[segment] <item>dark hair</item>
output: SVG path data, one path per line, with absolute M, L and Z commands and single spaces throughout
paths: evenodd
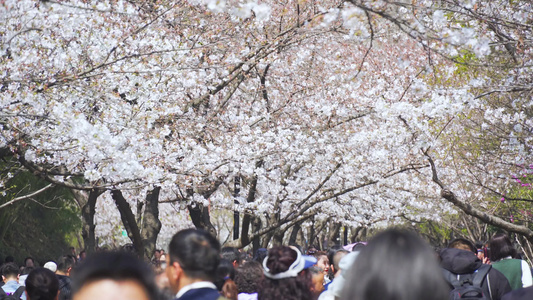
M 233 263 L 234 262 L 235 262 L 240 265 L 241 261 L 240 253 L 237 248 L 231 247 L 223 247 L 220 252 L 220 254 L 221 258 L 225 259 Z
M 263 279 L 263 271 L 262 267 L 260 263 L 256 261 L 252 261 L 238 267 L 236 271 L 235 278 L 235 282 L 237 286 L 239 293 L 246 293 L 248 294 L 257 293 Z
M 169 245 L 169 255 L 171 263 L 178 262 L 181 268 L 188 277 L 213 281 L 220 259 L 220 244 L 217 239 L 212 236 L 206 231 L 193 229 L 185 229 L 175 234 L 172 239 Z
M 35 268 L 36 267 L 24 267 L 21 273 L 21 275 L 27 275 L 32 272 Z
M 456 238 L 449 243 L 447 248 L 452 248 L 464 250 L 474 252 L 472 253 L 477 253 L 477 249 L 474 244 L 470 241 L 466 239 L 462 238 Z
M 27 295 L 29 300 L 54 300 L 58 294 L 59 288 L 59 282 L 55 274 L 51 271 L 45 268 L 37 268 L 29 273 L 28 277 L 26 278 L 25 283 Z
M 235 277 L 235 270 L 231 261 L 226 259 L 222 258 L 217 268 L 216 273 L 215 284 L 217 287 L 219 291 L 221 291 L 223 286 L 227 279 L 232 279 L 232 281 Z
M 24 260 L 24 266 L 26 266 L 27 261 L 30 260 L 34 263 L 34 259 L 30 256 L 28 258 L 27 256 Z
M 158 293 L 154 275 L 151 268 L 145 263 L 132 254 L 124 252 L 99 252 L 89 256 L 74 268 L 72 279 L 72 295 L 74 296 L 87 282 L 109 279 L 116 281 L 133 280 L 137 282 L 144 288 L 150 299 L 157 299 Z
M 6 263 L 13 262 L 14 262 L 14 257 L 10 255 L 9 255 L 7 256 L 6 257 L 4 262 Z
M 513 246 L 511 241 L 507 235 L 503 233 L 498 233 L 493 236 L 489 243 L 490 251 L 490 260 L 495 262 L 501 259 L 509 256 L 516 257 L 517 251 Z
M 339 265 L 340 261 L 346 254 L 350 253 L 350 252 L 344 249 L 340 249 L 336 251 L 332 258 L 332 261 L 330 261 L 330 264 L 333 265 L 334 270 L 334 274 L 338 272 L 340 269 Z
M 295 277 L 292 277 L 276 280 L 265 277 L 262 286 L 258 292 L 258 300 L 277 300 L 281 299 L 288 300 L 303 300 L 312 299 L 311 288 L 312 281 L 309 272 L 304 270 Z M 296 251 L 286 246 L 278 246 L 269 250 L 266 265 L 269 269 L 271 274 L 277 274 L 288 270 L 292 264 L 297 259 L 297 255 Z
M 8 277 L 17 277 L 19 274 L 20 270 L 18 266 L 18 265 L 13 262 L 8 262 L 10 263 L 5 263 L 2 267 L 1 272 L 3 276 Z
M 67 269 L 74 267 L 75 263 L 73 260 L 73 257 L 70 255 L 62 255 L 57 261 L 57 270 L 65 273 L 69 270 Z
M 257 249 L 254 255 L 254 256 L 253 260 L 262 264 L 262 263 L 264 259 L 267 255 L 268 251 L 266 248 L 260 248 L 258 249 Z
M 400 300 L 423 300 L 430 298 L 436 300 L 447 300 L 449 295 L 449 289 L 446 282 L 430 248 L 422 240 L 412 233 L 395 229 L 391 229 L 378 234 L 360 253 L 351 268 L 347 270 L 347 278 L 340 299 L 359 300 L 391 299 Z
M 238 290 L 236 285 L 234 281 L 235 273 L 235 269 L 234 269 L 232 261 L 222 258 L 217 268 L 216 275 L 215 284 L 221 295 L 226 298 L 232 300 L 237 300 Z

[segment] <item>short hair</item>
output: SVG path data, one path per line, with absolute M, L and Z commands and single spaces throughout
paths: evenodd
M 330 264 L 333 265 L 335 273 L 339 271 L 340 270 L 339 263 L 340 265 L 340 261 L 346 254 L 350 253 L 350 252 L 344 249 L 341 249 L 337 250 L 333 256 L 333 258 L 331 262 L 330 260 Z
M 477 253 L 477 249 L 474 244 L 470 241 L 466 239 L 462 238 L 456 238 L 449 243 L 447 248 L 452 248 L 464 250 L 474 252 L 472 253 Z
M 69 268 L 72 268 L 75 264 L 73 260 L 71 255 L 62 255 L 57 261 L 57 270 L 63 272 L 67 272 Z
M 89 256 L 75 267 L 72 278 L 72 296 L 81 290 L 86 283 L 91 282 L 108 279 L 118 281 L 132 280 L 138 282 L 144 288 L 150 299 L 155 299 L 159 296 L 155 280 L 155 276 L 151 268 L 145 263 L 132 254 L 124 252 L 99 252 Z
M 419 300 L 428 299 L 429 294 L 433 300 L 446 300 L 449 296 L 449 288 L 429 246 L 415 234 L 397 229 L 389 229 L 375 236 L 359 254 L 351 268 L 346 271 L 347 278 L 340 300 L 355 299 L 360 300 L 383 299 L 410 300 Z
M 58 279 L 55 274 L 51 271 L 45 268 L 37 268 L 30 272 L 25 281 L 26 291 L 29 299 L 34 300 L 54 300 L 58 294 L 59 288 L 59 283 Z
M 178 262 L 181 268 L 188 277 L 193 278 L 213 281 L 220 261 L 220 244 L 216 238 L 212 236 L 206 231 L 194 229 L 186 229 L 180 231 L 174 235 L 169 244 L 169 255 L 171 263 Z
M 246 293 L 248 294 L 257 293 L 259 289 L 264 276 L 262 267 L 260 263 L 256 261 L 252 261 L 238 267 L 236 271 L 235 282 L 238 288 L 239 293 Z
M 34 260 L 30 255 L 28 258 L 27 256 L 24 260 L 24 267 L 29 259 L 30 260 L 34 263 Z
M 510 256 L 515 259 L 517 252 L 508 236 L 503 233 L 498 233 L 493 236 L 489 243 L 490 251 L 490 260 L 494 262 L 506 257 Z
M 233 262 L 237 262 L 237 264 L 240 264 L 241 260 L 241 258 L 240 253 L 237 248 L 231 247 L 223 247 L 220 252 L 220 254 L 221 258 L 225 259 L 233 263 Z
M 6 277 L 6 278 L 11 277 L 17 277 L 19 274 L 20 270 L 18 266 L 18 265 L 13 262 L 8 262 L 10 263 L 5 263 L 2 267 L 1 271 L 2 275 Z

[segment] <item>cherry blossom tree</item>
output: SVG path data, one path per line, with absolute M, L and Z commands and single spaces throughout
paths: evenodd
M 483 132 L 494 132 L 506 114 L 513 129 L 519 122 L 522 134 L 531 133 L 531 119 L 523 108 L 531 104 L 530 59 L 530 4 L 495 1 L 484 3 L 472 1 L 300 1 L 296 2 L 182 1 L 5 1 L 2 5 L 1 109 L 2 127 L 0 147 L 10 150 L 26 168 L 54 183 L 76 189 L 85 196 L 88 212 L 96 213 L 95 191 L 109 190 L 119 211 L 122 223 L 137 249 L 149 257 L 161 228 L 159 210 L 187 210 L 194 225 L 216 233 L 209 214 L 214 209 L 234 210 L 243 214 L 241 236 L 228 244 L 243 247 L 255 241 L 255 245 L 281 242 L 291 228 L 308 224 L 310 220 L 320 220 L 352 226 L 381 226 L 406 219 L 437 218 L 444 212 L 453 212 L 451 203 L 468 213 L 467 200 L 445 197 L 449 202 L 439 200 L 432 178 L 444 188 L 464 192 L 466 199 L 481 199 L 490 189 L 479 189 L 480 182 L 486 182 L 496 175 L 477 172 L 472 166 L 481 165 L 508 178 L 512 172 L 511 161 L 527 162 L 531 154 L 529 135 L 506 147 L 507 154 L 494 161 L 494 152 L 472 149 L 478 136 L 467 130 L 473 123 L 484 124 Z M 498 116 L 479 111 L 498 111 L 498 99 L 514 95 L 522 98 Z M 87 237 L 96 229 L 87 214 Z M 497 145 L 511 140 L 508 129 Z M 111 213 L 111 207 L 97 212 Z M 236 177 L 240 192 L 235 194 Z

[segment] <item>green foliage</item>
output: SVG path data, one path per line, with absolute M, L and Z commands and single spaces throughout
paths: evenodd
M 64 188 L 53 187 L 29 199 L 25 199 L 0 209 L 0 253 L 2 258 L 8 255 L 13 255 L 20 265 L 26 256 L 32 256 L 38 263 L 43 263 L 47 260 L 54 259 L 67 252 L 70 245 L 74 245 L 77 240 L 77 233 L 81 227 L 81 222 L 78 209 L 69 190 Z M 16 197 L 25 195 L 45 187 L 48 183 L 36 177 L 31 173 L 21 169 L 10 168 L 6 162 L 0 162 L 3 172 L 12 172 L 12 176 L 5 176 L 3 195 L 0 199 L 0 205 L 9 201 Z

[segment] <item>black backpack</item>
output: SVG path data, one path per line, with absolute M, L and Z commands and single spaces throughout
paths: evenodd
M 23 286 L 19 286 L 16 291 L 11 293 L 6 293 L 0 286 L 0 300 L 20 300 L 23 293 L 24 293 L 25 289 L 25 287 Z
M 471 274 L 466 274 L 460 275 L 460 280 L 457 279 L 457 275 L 452 273 L 449 271 L 444 269 L 444 274 L 447 281 L 454 287 L 450 293 L 449 300 L 491 300 L 491 295 L 485 295 L 481 287 L 484 280 L 491 268 L 490 265 L 483 264 L 475 273 Z M 490 292 L 490 285 L 489 290 Z

